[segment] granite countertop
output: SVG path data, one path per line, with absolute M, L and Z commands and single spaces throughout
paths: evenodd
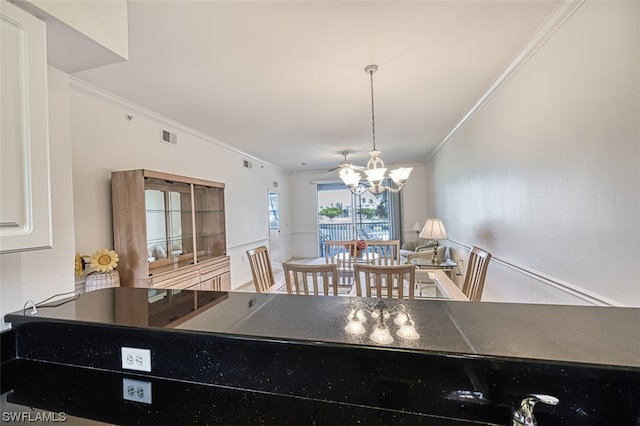
M 415 322 L 420 338 L 416 340 L 403 339 L 394 334 L 398 327 L 390 319 L 387 323 L 394 336 L 394 341 L 387 345 L 380 345 L 368 339 L 373 321 L 368 317 L 367 333 L 354 337 L 344 330 L 350 310 L 360 300 L 373 306 L 377 299 L 345 297 L 301 296 L 231 292 L 180 291 L 133 288 L 110 288 L 87 293 L 39 307 L 35 316 L 28 310 L 7 315 L 4 319 L 15 327 L 24 322 L 47 320 L 157 328 L 262 337 L 278 340 L 295 340 L 337 344 L 382 347 L 439 353 L 555 361 L 640 368 L 640 309 L 626 308 L 516 304 L 427 300 L 402 300 Z M 398 300 L 388 300 L 387 304 L 390 309 L 399 304 Z
M 629 424 L 638 419 L 638 385 L 640 354 L 637 336 L 640 317 L 638 309 L 506 304 L 412 299 L 401 303 L 414 320 L 419 339 L 411 340 L 399 337 L 392 317 L 386 321 L 394 340 L 385 346 L 370 340 L 374 320 L 368 315 L 364 334 L 353 336 L 344 331 L 353 307 L 377 304 L 378 299 L 126 288 L 111 288 L 90 292 L 4 316 L 14 329 L 2 334 L 3 344 L 16 350 L 3 352 L 0 411 L 27 413 L 26 406 L 116 424 L 507 424 L 512 409 L 529 393 L 554 395 L 562 402 L 556 406 L 536 408 L 539 424 Z M 126 347 L 148 351 L 150 368 L 139 372 L 124 365 Z M 151 390 L 152 402 L 131 401 L 125 397 L 131 379 Z M 397 310 L 401 302 L 387 299 L 387 308 Z
M 0 398 L 0 410 L 3 414 L 3 421 L 28 422 L 48 421 L 79 425 L 145 424 L 152 425 L 230 425 L 245 424 L 278 425 L 290 424 L 294 425 L 379 424 L 389 424 L 432 425 L 437 424 L 460 425 L 483 424 L 487 423 L 385 409 L 260 392 L 156 378 L 142 377 L 90 369 L 21 360 L 17 360 L 3 366 L 3 387 L 10 386 L 11 392 L 3 392 Z M 147 404 L 124 400 L 122 396 L 123 379 L 146 380 L 150 385 L 153 403 Z

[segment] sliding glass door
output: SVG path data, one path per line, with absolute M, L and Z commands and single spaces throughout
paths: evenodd
M 400 234 L 400 209 L 399 194 L 385 192 L 377 197 L 367 192 L 360 195 L 354 195 L 341 183 L 317 184 L 318 210 L 319 250 L 321 257 L 324 253 L 324 242 L 328 240 L 350 240 L 354 239 L 375 240 L 388 240 L 397 239 Z

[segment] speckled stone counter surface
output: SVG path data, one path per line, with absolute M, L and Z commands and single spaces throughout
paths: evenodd
M 429 300 L 402 301 L 414 319 L 420 339 L 413 341 L 396 338 L 393 343 L 384 347 L 407 348 L 428 351 L 569 362 L 640 367 L 640 309 L 551 305 L 481 303 Z M 14 323 L 14 327 L 24 322 L 46 319 L 91 323 L 159 328 L 319 342 L 377 346 L 365 335 L 354 337 L 344 331 L 350 307 L 360 299 L 374 305 L 375 299 L 340 297 L 315 297 L 246 293 L 198 292 L 197 303 L 203 305 L 194 309 L 192 291 L 151 290 L 134 288 L 110 288 L 79 295 L 75 298 L 42 306 L 34 317 L 29 311 L 8 315 L 5 321 Z M 389 301 L 389 308 L 397 305 L 398 301 Z M 183 296 L 190 306 L 178 299 Z
M 27 311 L 5 316 L 5 321 L 12 323 L 11 337 L 3 332 L 3 344 L 15 338 L 15 357 L 10 350 L 2 366 L 3 393 L 8 391 L 7 404 L 31 405 L 52 411 L 61 410 L 54 383 L 66 376 L 85 377 L 85 382 L 104 383 L 98 390 L 110 404 L 88 404 L 73 386 L 60 388 L 68 404 L 94 407 L 84 417 L 122 424 L 174 424 L 191 417 L 172 418 L 165 399 L 174 398 L 183 413 L 202 412 L 207 424 L 402 424 L 509 423 L 510 409 L 529 393 L 546 393 L 560 398 L 558 406 L 535 406 L 540 424 L 636 424 L 640 418 L 640 355 L 638 333 L 640 315 L 637 309 L 502 304 L 443 301 L 403 301 L 415 322 L 420 339 L 410 341 L 396 336 L 390 345 L 377 345 L 367 335 L 351 336 L 343 331 L 352 305 L 361 300 L 373 305 L 376 300 L 341 297 L 313 297 L 240 293 L 150 291 L 143 289 L 116 288 L 96 291 L 38 308 L 36 316 Z M 123 399 L 122 376 L 136 377 L 153 383 L 154 402 L 145 408 Z M 131 372 L 122 370 L 120 347 L 149 348 L 152 355 L 152 372 Z M 148 412 L 151 417 L 138 417 L 130 413 L 118 419 L 109 407 L 132 405 L 131 410 Z M 226 403 L 223 414 L 210 408 L 212 398 Z M 27 389 L 42 389 L 39 399 L 29 399 Z M 262 406 L 280 407 L 255 418 Z M 398 303 L 390 300 L 390 309 Z
M 435 425 L 441 424 L 468 425 L 473 423 L 446 417 L 426 415 L 297 397 L 279 395 L 267 392 L 256 392 L 232 388 L 146 377 L 29 361 L 17 360 L 7 367 L 12 370 L 11 392 L 5 393 L 0 404 L 4 423 L 8 420 L 21 418 L 26 413 L 32 421 L 45 418 L 43 411 L 53 418 L 64 420 L 64 424 L 89 424 L 83 419 L 90 419 L 104 424 L 185 425 L 259 425 L 364 424 Z M 143 404 L 122 400 L 123 379 L 131 378 L 147 381 L 151 384 L 151 404 Z M 36 407 L 39 411 L 33 411 L 30 407 Z

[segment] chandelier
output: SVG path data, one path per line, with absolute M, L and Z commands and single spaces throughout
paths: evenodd
M 381 152 L 376 148 L 374 99 L 373 88 L 373 75 L 378 69 L 378 65 L 367 65 L 364 70 L 370 75 L 371 89 L 371 101 L 372 133 L 373 149 L 369 152 L 370 158 L 364 171 L 369 185 L 360 184 L 361 174 L 349 167 L 343 168 L 340 172 L 340 177 L 345 184 L 350 188 L 351 192 L 358 195 L 368 191 L 375 195 L 381 194 L 386 190 L 393 192 L 398 192 L 402 189 L 412 170 L 412 168 L 401 167 L 390 171 L 388 176 L 384 163 L 380 157 Z M 391 178 L 397 187 L 396 189 L 382 184 L 386 178 Z

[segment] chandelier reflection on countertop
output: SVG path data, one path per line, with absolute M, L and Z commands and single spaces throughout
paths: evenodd
M 367 322 L 365 312 L 369 314 L 375 323 L 370 338 L 374 342 L 380 344 L 391 344 L 394 340 L 385 321 L 395 315 L 396 317 L 393 322 L 399 327 L 396 333 L 400 338 L 411 340 L 416 340 L 420 337 L 415 328 L 415 324 L 405 305 L 401 304 L 395 306 L 389 309 L 384 301 L 380 299 L 373 307 L 362 301 L 357 302 L 351 309 L 347 317 L 348 323 L 344 329 L 347 333 L 355 336 L 364 334 L 367 328 L 363 325 Z

